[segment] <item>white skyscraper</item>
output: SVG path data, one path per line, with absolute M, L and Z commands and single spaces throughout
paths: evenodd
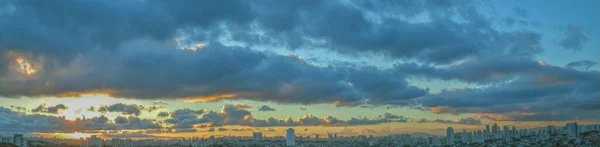
M 448 127 L 447 130 L 447 134 L 446 136 L 447 140 L 447 144 L 449 145 L 453 145 L 454 143 L 454 131 L 452 127 Z
M 286 131 L 286 146 L 295 146 L 295 130 L 291 128 L 288 128 Z

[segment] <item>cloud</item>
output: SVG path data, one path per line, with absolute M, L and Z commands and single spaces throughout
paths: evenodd
M 527 10 L 521 7 L 515 7 L 513 10 L 516 15 L 520 17 L 529 17 L 529 14 Z
M 419 103 L 429 108 L 432 112 L 443 113 L 491 113 L 504 114 L 521 112 L 538 114 L 551 113 L 555 115 L 525 115 L 515 116 L 515 120 L 528 120 L 524 117 L 541 117 L 546 116 L 550 119 L 565 120 L 557 116 L 564 116 L 568 114 L 581 119 L 589 119 L 597 117 L 597 112 L 600 108 L 595 102 L 600 95 L 599 91 L 593 90 L 600 86 L 598 82 L 600 78 L 597 71 L 582 71 L 547 65 L 534 71 L 519 74 L 519 77 L 506 82 L 489 86 L 478 88 L 468 88 L 457 90 L 445 90 L 438 94 L 430 95 L 420 99 Z M 540 118 L 530 118 L 533 119 L 540 120 Z
M 406 118 L 402 116 L 396 115 L 389 113 L 385 112 L 387 113 L 384 113 L 384 118 L 389 119 L 406 119 Z
M 154 105 L 168 105 L 168 103 L 164 101 L 160 100 L 153 102 Z
M 588 41 L 588 37 L 584 34 L 583 28 L 578 25 L 574 24 L 571 24 L 567 25 L 565 30 L 564 33 L 564 38 L 560 38 L 556 40 L 556 44 L 567 50 L 578 51 L 583 49 L 584 44 Z
M 116 67 L 110 66 L 111 69 L 104 69 L 106 62 L 88 60 L 82 61 L 85 67 L 97 67 L 75 72 L 82 74 L 51 80 L 51 90 L 42 83 L 30 85 L 30 88 L 14 89 L 21 86 L 11 86 L 11 88 L 0 88 L 0 94 L 10 97 L 29 93 L 33 96 L 40 96 L 33 93 L 33 89 L 46 89 L 43 95 L 59 94 L 63 91 L 82 91 L 77 89 L 69 89 L 74 87 L 84 89 L 113 89 L 111 95 L 117 97 L 128 97 L 141 99 L 172 98 L 189 98 L 193 97 L 202 98 L 208 96 L 228 94 L 236 96 L 224 98 L 243 98 L 252 100 L 265 101 L 269 100 L 281 103 L 299 103 L 303 104 L 340 102 L 340 105 L 355 105 L 363 99 L 368 97 L 376 102 L 399 99 L 404 100 L 421 96 L 425 94 L 424 90 L 411 86 L 399 75 L 394 75 L 373 67 L 356 69 L 325 67 L 321 67 L 305 64 L 292 57 L 279 55 L 265 54 L 242 48 L 230 48 L 214 44 L 192 54 L 188 54 L 183 51 L 159 49 L 160 45 L 151 45 L 154 49 L 138 49 L 132 48 L 113 61 L 120 63 Z M 90 76 L 100 76 L 105 77 L 103 81 L 77 80 Z M 229 63 L 228 67 L 208 65 L 215 62 L 222 63 Z M 375 84 L 390 87 L 378 89 L 370 88 Z M 183 70 L 176 73 L 168 72 L 172 68 L 179 68 Z M 377 76 L 367 82 L 362 79 Z M 215 99 L 205 99 L 209 101 L 220 100 L 220 97 Z M 201 70 L 187 70 L 194 68 L 204 68 Z M 141 62 L 146 59 L 155 63 Z M 162 79 L 173 79 L 175 80 L 162 81 Z M 147 46 L 154 43 L 143 43 Z M 199 72 L 209 70 L 215 72 Z M 151 66 L 149 64 L 162 64 Z M 139 67 L 135 69 L 129 67 Z M 158 82 L 163 84 L 153 84 Z
M 94 106 L 90 106 L 87 110 L 87 111 L 92 112 L 96 111 L 96 110 Z
M 595 62 L 586 60 L 581 60 L 583 61 L 577 61 L 571 62 L 566 65 L 566 67 L 571 68 L 573 68 L 581 70 L 587 70 L 591 67 L 595 66 L 599 63 Z
M 63 110 L 67 109 L 68 108 L 67 106 L 63 104 L 59 104 L 54 106 L 47 107 L 46 104 L 42 104 L 34 109 L 32 109 L 32 112 L 37 113 L 45 113 L 56 114 Z
M 166 108 L 162 106 L 151 106 L 149 107 L 144 108 L 149 112 L 151 112 L 161 109 Z
M 260 111 L 274 111 L 277 109 L 274 109 L 268 106 L 264 105 L 260 107 L 259 110 Z
M 12 87 L 0 86 L 0 95 L 8 97 L 30 96 L 34 97 L 59 95 L 66 92 L 81 92 L 90 90 L 109 91 L 111 96 L 142 99 L 197 98 L 217 98 L 207 100 L 217 100 L 223 98 L 241 98 L 253 100 L 308 104 L 315 103 L 337 103 L 346 106 L 354 106 L 369 98 L 371 102 L 407 104 L 413 99 L 426 95 L 427 91 L 408 85 L 403 74 L 394 73 L 374 67 L 324 67 L 308 64 L 295 57 L 276 55 L 266 52 L 256 52 L 255 46 L 282 44 L 291 50 L 302 47 L 311 48 L 323 48 L 351 57 L 358 53 L 380 53 L 388 55 L 395 59 L 413 59 L 423 63 L 445 64 L 482 54 L 481 50 L 497 53 L 533 55 L 539 52 L 539 34 L 527 31 L 503 32 L 490 27 L 491 20 L 477 11 L 475 2 L 469 1 L 442 3 L 434 1 L 423 1 L 408 3 L 351 1 L 347 3 L 336 1 L 284 1 L 280 2 L 244 1 L 213 2 L 209 4 L 189 1 L 177 2 L 75 2 L 68 8 L 57 8 L 62 2 L 49 2 L 42 4 L 16 1 L 12 3 L 17 11 L 3 22 L 3 35 L 11 36 L 0 43 L 6 44 L 2 51 L 22 52 L 33 60 L 45 63 L 36 75 L 22 78 L 36 78 L 27 84 L 20 81 L 1 81 Z M 191 42 L 202 42 L 206 46 L 192 53 L 176 49 L 191 40 L 177 39 L 177 45 L 172 45 L 171 39 L 178 38 L 192 38 Z M 242 42 L 241 47 L 227 45 L 214 38 L 226 37 L 230 41 Z M 413 23 L 419 14 L 427 14 L 430 19 L 422 23 Z M 445 16 L 458 16 L 465 22 L 457 22 Z M 84 12 L 75 8 L 97 6 Z M 118 13 L 105 13 L 105 10 L 124 10 Z M 229 66 L 214 66 L 209 63 L 225 63 Z M 321 44 L 313 40 L 328 40 Z M 54 17 L 66 18 L 58 22 Z M 260 30 L 264 35 L 252 34 Z M 404 17 L 384 15 L 391 13 Z M 19 33 L 13 30 L 28 30 Z M 222 8 L 213 11 L 212 7 Z M 193 31 L 187 28 L 198 28 Z M 228 97 L 212 97 L 218 95 Z M 24 27 L 31 29 L 18 29 Z
M 160 125 L 148 119 L 142 119 L 137 117 L 131 116 L 123 117 L 125 116 L 119 116 L 113 121 L 117 124 L 117 128 L 122 129 L 153 129 L 160 128 Z M 118 119 L 121 118 L 120 122 L 117 122 L 117 118 Z
M 220 112 L 208 111 L 200 115 L 196 113 L 186 117 L 179 117 L 165 120 L 165 123 L 172 125 L 175 128 L 190 128 L 194 126 L 201 127 L 213 127 L 233 125 L 246 126 L 261 127 L 284 126 L 338 126 L 359 125 L 378 124 L 396 122 L 407 122 L 407 118 L 400 116 L 387 113 L 383 116 L 379 116 L 374 118 L 358 117 L 360 118 L 352 118 L 348 120 L 340 120 L 332 116 L 329 116 L 320 118 L 311 114 L 307 114 L 302 117 L 295 119 L 290 117 L 283 119 L 279 119 L 271 117 L 264 119 L 255 119 L 252 113 L 244 109 L 239 108 L 234 105 L 227 104 L 223 106 Z
M 98 112 L 104 113 L 109 112 L 119 112 L 124 115 L 132 115 L 139 116 L 144 107 L 140 105 L 132 104 L 117 103 L 115 104 L 102 106 L 98 108 Z
M 493 113 L 497 114 L 522 113 L 530 113 L 541 114 L 550 112 L 558 116 L 563 116 L 570 113 L 580 119 L 593 119 L 599 115 L 594 115 L 599 110 L 595 102 L 600 94 L 592 89 L 599 87 L 598 82 L 600 78 L 598 71 L 590 70 L 578 70 L 572 67 L 591 63 L 589 62 L 574 63 L 565 67 L 556 66 L 540 61 L 533 61 L 528 58 L 503 57 L 505 55 L 488 55 L 487 58 L 473 58 L 444 67 L 412 64 L 397 64 L 394 68 L 395 72 L 402 73 L 415 78 L 438 79 L 446 81 L 456 81 L 471 84 L 477 86 L 454 89 L 443 89 L 440 93 L 430 94 L 417 99 L 416 106 L 423 106 L 428 112 L 453 114 L 466 113 Z M 565 119 L 551 115 L 538 115 L 561 120 Z M 521 117 L 538 117 L 534 115 L 524 115 Z M 528 118 L 521 118 L 518 120 L 525 120 Z
M 166 117 L 170 115 L 168 112 L 160 112 L 156 115 L 159 117 Z
M 0 96 L 9 98 L 32 97 L 79 97 L 86 94 L 100 94 L 122 98 L 162 100 L 179 99 L 206 101 L 216 101 L 224 99 L 243 99 L 290 104 L 331 104 L 350 107 L 368 105 L 421 106 L 426 109 L 440 113 L 485 113 L 508 114 L 516 111 L 534 113 L 547 111 L 567 113 L 585 110 L 577 116 L 588 119 L 600 110 L 596 104 L 598 81 L 598 71 L 579 71 L 572 68 L 590 68 L 589 62 L 574 63 L 566 68 L 554 66 L 534 59 L 545 50 L 540 43 L 542 38 L 549 38 L 527 28 L 511 29 L 496 28 L 499 17 L 485 13 L 485 2 L 466 0 L 448 2 L 433 0 L 406 2 L 384 1 L 251 1 L 235 0 L 214 2 L 196 1 L 77 1 L 66 4 L 60 1 L 36 2 L 9 0 L 0 7 L 10 6 L 15 10 L 5 14 L 0 22 L 0 84 Z M 429 90 L 410 85 L 408 79 L 438 79 L 448 82 L 462 82 L 476 86 L 459 90 L 446 90 L 432 95 Z M 568 50 L 581 51 L 588 39 L 580 26 L 573 24 L 566 26 L 564 38 L 555 40 L 558 45 Z M 103 112 L 116 112 L 137 116 L 144 110 L 156 110 L 160 104 L 144 109 L 139 106 L 120 104 L 96 108 Z M 337 56 L 360 62 L 363 58 L 380 57 L 397 64 L 390 69 L 338 61 Z M 204 119 L 172 118 L 173 124 L 194 124 L 219 120 L 225 112 L 206 112 Z M 336 57 L 327 56 L 325 63 L 302 58 L 298 55 L 288 56 L 280 52 L 323 51 Z M 516 24 L 528 22 L 526 9 L 514 8 L 516 16 L 506 20 L 506 23 Z M 224 120 L 215 124 L 254 122 L 253 118 Z M 287 123 L 286 120 L 257 120 L 266 124 Z M 371 122 L 357 117 L 353 122 Z M 202 47 L 191 51 L 199 43 Z
M 252 109 L 253 107 L 253 106 L 246 104 L 236 104 L 235 106 L 239 108 L 246 109 Z
M 580 119 L 576 116 L 572 115 L 569 113 L 560 113 L 550 112 L 528 113 L 522 113 L 514 112 L 512 113 L 496 114 L 484 113 L 474 114 L 475 119 L 476 118 L 485 119 L 495 121 L 564 121 L 575 120 Z
M 174 124 L 176 128 L 191 128 L 196 122 L 198 118 L 198 115 L 206 113 L 205 110 L 201 109 L 197 110 L 187 109 L 180 109 L 178 110 L 173 111 L 175 112 L 170 113 L 169 117 L 170 118 L 165 120 L 165 123 L 172 124 Z
M 79 118 L 75 120 L 67 120 L 63 117 L 50 116 L 46 115 L 18 113 L 0 106 L 0 128 L 6 128 L 0 131 L 5 132 L 68 132 L 96 130 L 105 130 L 142 129 L 161 128 L 158 124 L 146 119 L 141 119 L 133 116 L 125 117 L 119 116 L 113 121 L 102 115 L 102 116 L 90 118 Z
M 27 108 L 19 106 L 11 105 L 10 104 L 10 108 L 15 109 L 19 112 L 23 112 L 27 110 Z
M 468 117 L 464 118 L 459 118 L 455 120 L 447 120 L 437 119 L 433 120 L 421 119 L 414 119 L 409 122 L 422 123 L 428 123 L 426 122 L 435 123 L 450 124 L 454 124 L 473 125 L 482 125 L 482 121 L 480 119 L 476 119 L 471 117 Z
M 220 132 L 228 131 L 230 129 L 225 128 L 221 128 L 221 127 L 216 130 Z

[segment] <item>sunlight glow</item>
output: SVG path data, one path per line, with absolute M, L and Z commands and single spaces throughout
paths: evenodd
M 197 44 L 191 47 L 187 46 L 188 45 L 184 46 L 184 50 L 188 50 L 197 51 L 197 50 L 202 48 L 206 46 L 205 45 L 204 43 L 197 43 Z
M 98 108 L 104 105 L 115 103 L 113 99 L 108 97 L 103 98 L 91 96 L 86 96 L 84 95 L 83 97 L 76 99 L 62 99 L 64 100 L 58 103 L 60 103 L 65 105 L 69 108 L 66 110 L 61 111 L 58 115 L 60 116 L 64 116 L 66 120 L 74 120 L 78 118 L 82 118 L 84 117 L 88 118 L 97 117 L 101 115 L 101 113 L 86 110 L 92 106 L 96 108 Z
M 37 66 L 24 55 L 20 53 L 11 51 L 8 51 L 7 54 L 10 58 L 13 58 L 17 71 L 23 75 L 27 76 L 31 76 L 36 74 L 37 72 L 38 74 L 39 63 Z

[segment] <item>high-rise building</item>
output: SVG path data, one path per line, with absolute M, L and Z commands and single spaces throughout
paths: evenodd
M 498 132 L 498 126 L 495 122 L 492 127 L 492 133 L 495 134 Z
M 23 135 L 24 134 L 14 134 L 13 139 L 13 144 L 14 144 L 20 147 L 25 147 L 26 145 Z
M 262 140 L 263 134 L 260 132 L 253 132 L 253 141 L 256 142 L 260 142 L 258 141 Z
M 291 128 L 288 128 L 286 131 L 286 146 L 295 146 L 295 130 Z
M 452 127 L 448 127 L 447 130 L 446 138 L 447 140 L 447 144 L 449 145 L 453 145 L 454 143 L 454 131 Z
M 508 140 L 510 138 L 510 134 L 511 132 L 508 126 L 503 126 L 503 138 L 504 140 Z
M 511 131 L 512 129 L 511 134 L 512 138 L 519 138 L 519 132 L 514 125 L 513 127 L 512 125 L 512 127 Z
M 216 144 L 215 138 L 212 134 L 210 137 L 209 135 L 208 144 L 211 145 Z
M 88 137 L 87 146 L 88 147 L 102 147 L 102 141 L 101 139 L 96 136 L 98 135 L 91 135 L 89 139 Z
M 485 133 L 490 133 L 490 128 L 489 124 L 484 125 L 486 126 L 485 131 Z
M 568 123 L 566 126 L 567 136 L 570 138 L 577 138 L 579 133 L 578 128 L 578 124 L 575 122 L 571 123 Z
M 111 147 L 133 147 L 135 146 L 132 140 L 128 138 L 126 139 L 112 138 L 111 141 Z

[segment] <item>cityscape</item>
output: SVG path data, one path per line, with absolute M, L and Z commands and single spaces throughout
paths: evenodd
M 0 147 L 531 147 L 600 147 L 600 0 L 263 0 L 0 0 Z
M 90 147 L 155 147 L 170 146 L 193 147 L 215 147 L 224 146 L 247 147 L 380 147 L 403 146 L 417 147 L 470 146 L 516 146 L 520 147 L 537 146 L 543 147 L 552 146 L 564 146 L 593 147 L 600 146 L 600 124 L 596 124 L 580 125 L 575 122 L 569 123 L 564 126 L 548 126 L 544 128 L 529 129 L 504 126 L 501 127 L 496 124 L 490 125 L 486 124 L 482 130 L 456 132 L 452 127 L 448 127 L 445 136 L 413 136 L 409 134 L 397 134 L 385 136 L 367 136 L 363 135 L 355 136 L 339 136 L 336 134 L 327 134 L 327 136 L 297 136 L 294 129 L 290 128 L 285 130 L 285 136 L 276 136 L 266 137 L 260 132 L 253 132 L 251 136 L 226 136 L 218 138 L 211 136 L 207 138 L 200 138 L 196 137 L 186 138 L 152 139 L 147 139 L 133 140 L 129 138 L 99 138 L 96 134 L 86 138 L 72 139 L 66 139 L 35 137 L 26 138 L 21 134 L 16 134 L 12 137 L 2 137 L 1 143 L 11 144 L 20 147 L 55 146 Z

